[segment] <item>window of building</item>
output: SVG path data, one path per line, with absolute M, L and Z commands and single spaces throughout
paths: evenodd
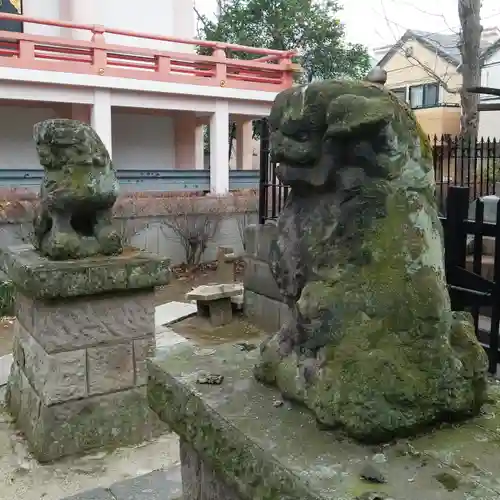
M 401 87 L 399 88 L 395 88 L 390 90 L 396 95 L 396 97 L 402 101 L 406 102 L 406 87 Z
M 436 83 L 432 83 L 430 84 L 426 84 L 414 86 L 410 87 L 410 104 L 412 108 L 420 108 L 436 106 L 439 102 L 439 85 Z

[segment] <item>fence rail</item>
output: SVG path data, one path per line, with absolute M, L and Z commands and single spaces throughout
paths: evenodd
M 137 169 L 129 170 L 123 170 L 117 169 L 117 176 L 123 192 L 144 191 L 158 191 L 162 192 L 175 191 L 210 191 L 210 170 L 141 170 Z M 0 169 L 0 188 L 15 189 L 26 189 L 32 191 L 38 191 L 42 182 L 43 174 L 43 169 Z M 230 170 L 229 179 L 230 190 L 253 189 L 258 189 L 259 183 L 259 171 Z

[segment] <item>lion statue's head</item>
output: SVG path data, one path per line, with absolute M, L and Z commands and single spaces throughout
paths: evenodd
M 330 80 L 294 87 L 279 94 L 274 103 L 269 120 L 271 131 L 271 154 L 274 161 L 278 163 L 278 175 L 283 182 L 297 188 L 315 187 L 335 190 L 363 184 L 367 177 L 383 178 L 389 180 L 401 179 L 409 185 L 433 188 L 434 184 L 429 143 L 418 124 L 412 111 L 393 94 L 377 83 L 350 81 L 336 81 Z

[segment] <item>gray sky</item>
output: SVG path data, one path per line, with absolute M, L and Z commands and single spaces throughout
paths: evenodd
M 343 0 L 344 9 L 340 17 L 346 28 L 348 41 L 361 43 L 371 48 L 393 43 L 403 34 L 406 29 L 416 29 L 437 32 L 457 31 L 458 21 L 457 0 Z M 500 26 L 500 0 L 482 0 L 482 6 L 481 13 L 484 27 Z M 208 14 L 215 11 L 215 0 L 196 0 L 198 8 Z

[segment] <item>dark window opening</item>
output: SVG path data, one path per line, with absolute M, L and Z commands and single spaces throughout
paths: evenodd
M 426 84 L 414 86 L 410 87 L 410 105 L 413 109 L 437 106 L 439 102 L 439 85 L 436 83 L 429 83 L 431 84 Z

